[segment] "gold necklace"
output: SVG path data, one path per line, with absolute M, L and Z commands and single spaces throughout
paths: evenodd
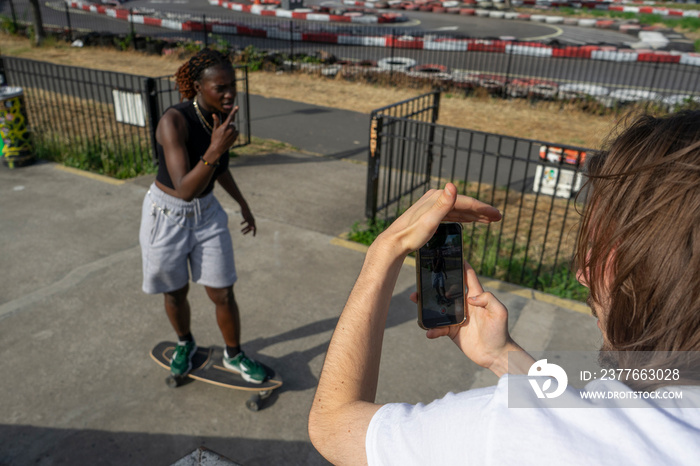
M 212 127 L 206 120 L 202 114 L 199 108 L 196 97 L 195 97 L 193 101 L 193 105 L 196 111 L 197 116 L 200 122 L 208 134 L 211 135 L 212 133 Z

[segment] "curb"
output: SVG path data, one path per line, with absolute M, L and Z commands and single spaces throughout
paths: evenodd
M 56 164 L 55 169 L 63 171 L 94 180 L 113 185 L 118 186 L 125 184 L 126 182 L 125 180 L 121 180 L 98 174 L 79 169 L 58 164 Z
M 575 312 L 590 315 L 591 313 L 590 309 L 586 304 L 552 295 L 539 291 L 494 279 L 483 277 L 479 277 L 480 282 L 484 287 L 516 295 L 528 299 L 554 305 Z M 332 238 L 330 244 L 348 249 L 364 254 L 366 254 L 368 247 L 359 243 L 354 242 L 347 239 L 347 234 Z M 414 257 L 407 256 L 404 260 L 404 265 L 415 268 L 416 264 Z

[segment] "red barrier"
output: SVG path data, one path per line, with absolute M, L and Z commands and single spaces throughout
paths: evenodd
M 681 56 L 679 55 L 672 55 L 667 53 L 661 52 L 652 52 L 648 53 L 639 53 L 637 56 L 637 61 L 642 62 L 672 63 L 679 63 Z
M 400 38 L 396 38 L 392 36 L 386 36 L 386 47 L 390 47 L 406 49 L 423 49 L 423 39 L 413 38 L 408 40 Z
M 162 22 L 162 19 L 158 18 L 148 17 L 143 17 L 143 19 L 144 25 L 157 26 L 161 26 Z
M 185 31 L 194 31 L 201 32 L 202 30 L 202 25 L 203 24 L 192 21 L 186 21 L 182 22 L 182 30 Z
M 257 29 L 251 28 L 244 26 L 237 26 L 237 34 L 242 35 L 254 37 L 267 38 L 267 32 L 262 29 Z
M 471 51 L 494 52 L 499 53 L 505 53 L 506 47 L 508 43 L 503 41 L 488 41 L 488 42 L 476 40 L 468 40 L 468 50 Z
M 302 34 L 302 40 L 307 41 L 314 42 L 331 43 L 338 44 L 338 34 L 328 33 L 319 32 L 317 33 L 306 33 Z
M 601 48 L 597 46 L 570 46 L 562 48 L 553 48 L 552 55 L 554 57 L 583 58 L 590 58 L 593 51 L 599 50 Z

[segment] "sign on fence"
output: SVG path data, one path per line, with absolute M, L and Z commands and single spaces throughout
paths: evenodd
M 146 117 L 145 106 L 142 97 L 140 93 L 127 92 L 114 89 L 112 93 L 114 105 L 115 118 L 117 122 L 143 127 L 146 127 Z
M 582 183 L 582 175 L 573 170 L 539 165 L 536 168 L 533 190 L 536 193 L 541 193 L 547 195 L 553 195 L 564 198 L 569 198 L 580 190 Z

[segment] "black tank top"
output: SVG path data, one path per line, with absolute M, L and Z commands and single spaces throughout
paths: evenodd
M 200 157 L 204 155 L 211 142 L 211 136 L 200 121 L 193 106 L 193 101 L 185 101 L 170 107 L 181 113 L 185 119 L 188 130 L 188 136 L 186 142 L 186 147 L 189 158 L 189 165 L 192 169 L 200 160 Z M 175 189 L 167 169 L 163 148 L 159 143 L 156 143 L 156 147 L 158 159 L 158 169 L 156 180 L 168 188 Z M 229 154 L 227 150 L 218 160 L 219 165 L 216 169 L 213 177 L 207 186 L 198 197 L 202 197 L 208 194 L 213 190 L 217 177 L 228 169 L 229 161 Z M 210 120 L 210 115 L 200 108 L 208 122 Z

